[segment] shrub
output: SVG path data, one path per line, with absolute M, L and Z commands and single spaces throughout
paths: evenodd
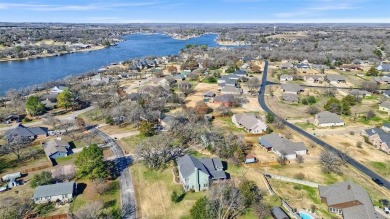
M 359 140 L 356 144 L 356 145 L 358 148 L 362 148 L 362 142 L 360 141 Z
M 299 180 L 303 180 L 305 177 L 306 176 L 302 173 L 299 173 L 295 174 L 294 178 Z
M 351 134 L 349 135 L 354 135 L 356 133 L 353 131 L 348 132 Z
M 27 123 L 32 121 L 32 120 L 26 117 L 24 119 L 23 117 L 22 123 Z
M 309 103 L 307 99 L 305 98 L 303 99 L 302 99 L 301 103 L 305 105 L 308 105 Z
M 300 185 L 294 185 L 293 189 L 297 190 L 301 190 L 302 189 Z

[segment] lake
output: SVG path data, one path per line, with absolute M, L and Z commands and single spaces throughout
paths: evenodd
M 160 34 L 153 34 L 149 35 L 139 34 L 128 35 L 123 37 L 125 40 L 116 46 L 105 48 L 101 50 L 68 54 L 67 55 L 21 61 L 0 62 L 0 95 L 4 95 L 8 89 L 17 89 L 39 84 L 50 81 L 61 79 L 70 75 L 79 75 L 91 71 L 97 70 L 102 67 L 109 65 L 110 63 L 123 61 L 134 58 L 138 58 L 148 56 L 165 56 L 178 54 L 181 49 L 187 44 L 207 45 L 211 47 L 219 46 L 215 41 L 217 34 L 209 34 L 187 40 L 175 40 L 168 36 Z

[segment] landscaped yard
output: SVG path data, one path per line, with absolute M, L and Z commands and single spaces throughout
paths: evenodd
M 135 153 L 136 146 L 143 140 L 146 138 L 145 136 L 141 135 L 136 135 L 134 136 L 123 138 L 122 139 L 118 141 L 119 145 L 121 146 L 123 151 L 128 153 L 133 154 Z

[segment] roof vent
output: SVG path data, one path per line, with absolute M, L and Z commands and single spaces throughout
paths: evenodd
M 347 188 L 349 189 L 347 190 L 351 190 L 351 185 L 349 184 Z

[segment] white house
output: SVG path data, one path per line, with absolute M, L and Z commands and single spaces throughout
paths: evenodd
M 237 127 L 244 128 L 247 132 L 256 134 L 265 132 L 267 128 L 267 125 L 259 119 L 252 113 L 241 113 L 239 114 L 234 114 L 232 117 L 232 121 Z
M 281 156 L 289 160 L 293 160 L 297 158 L 298 154 L 299 156 L 307 154 L 307 149 L 303 142 L 293 142 L 275 133 L 271 133 L 271 134 L 266 135 L 259 138 L 259 143 L 266 149 L 275 153 L 276 155 Z
M 68 87 L 60 85 L 61 86 L 56 86 L 51 89 L 51 93 L 60 93 L 67 89 Z
M 68 182 L 64 183 L 60 183 L 48 185 L 39 186 L 35 189 L 33 197 L 33 201 L 38 204 L 41 203 L 53 202 L 60 201 L 71 201 L 75 194 L 77 189 L 77 184 L 74 182 Z
M 337 114 L 326 111 L 324 111 L 315 115 L 314 124 L 319 127 L 329 127 L 340 126 L 344 126 L 345 124 L 343 121 Z
M 286 74 L 282 74 L 280 77 L 280 82 L 293 81 L 293 76 L 291 75 Z
M 384 111 L 390 113 L 390 101 L 384 101 L 386 102 L 382 102 L 379 106 L 379 110 Z

